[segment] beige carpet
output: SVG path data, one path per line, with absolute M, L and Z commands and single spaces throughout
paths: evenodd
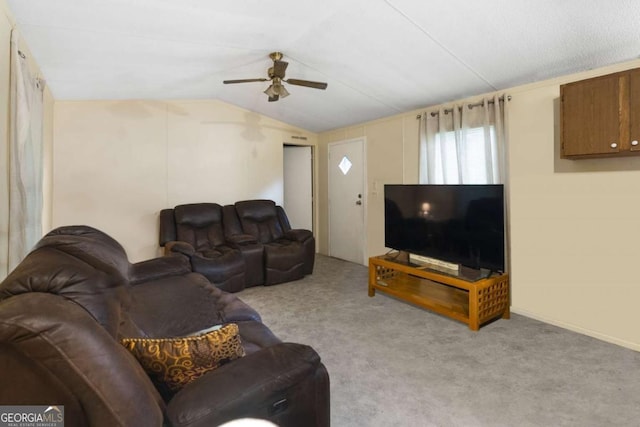
M 308 344 L 318 351 L 330 374 L 332 427 L 393 426 L 492 426 L 519 427 L 532 426 L 640 426 L 640 353 L 517 315 L 510 320 L 499 320 L 473 333 L 465 325 L 380 294 L 372 298 L 367 296 L 367 267 L 323 256 L 317 256 L 314 274 L 299 281 L 273 286 L 247 289 L 237 295 L 261 314 L 265 323 L 283 340 Z

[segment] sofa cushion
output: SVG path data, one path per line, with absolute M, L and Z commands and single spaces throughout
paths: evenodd
M 101 231 L 92 227 L 84 225 L 71 225 L 59 227 L 49 232 L 36 244 L 35 249 L 46 247 L 54 248 L 75 257 L 121 281 L 128 281 L 130 264 L 125 250 L 115 239 Z
M 215 203 L 195 203 L 176 206 L 174 210 L 176 227 L 176 236 L 177 240 L 186 242 L 190 244 L 198 251 L 202 251 L 225 243 L 224 233 L 222 221 L 222 206 Z
M 284 231 L 278 219 L 276 207 L 275 203 L 270 200 L 248 200 L 246 201 L 236 202 L 235 207 L 244 233 L 254 236 L 260 243 L 265 243 L 273 241 L 282 237 L 284 233 Z
M 244 320 L 261 320 L 258 313 L 234 295 L 225 292 L 215 287 L 203 276 L 197 273 L 191 273 L 183 276 L 166 278 L 134 286 L 130 291 L 132 301 L 129 315 L 144 337 L 156 338 L 161 337 L 175 337 L 184 336 L 196 330 L 200 330 L 217 324 L 228 323 Z
M 81 306 L 95 318 L 111 335 L 115 337 L 121 320 L 121 314 L 123 307 L 129 306 L 130 298 L 127 290 L 128 284 L 127 279 L 120 275 L 107 273 L 84 261 L 67 250 L 73 246 L 69 243 L 61 246 L 52 245 L 46 246 L 41 244 L 35 248 L 7 278 L 0 284 L 0 300 L 27 293 L 46 293 L 58 295 L 74 302 Z M 53 241 L 54 237 L 45 237 L 49 242 Z
M 218 326 L 206 331 L 202 331 L 194 335 L 177 338 L 153 339 L 125 338 L 120 341 L 137 359 L 159 389 L 163 394 L 174 393 L 190 382 L 223 364 L 239 358 L 245 355 L 240 338 L 238 326 L 234 324 L 228 324 L 224 326 Z

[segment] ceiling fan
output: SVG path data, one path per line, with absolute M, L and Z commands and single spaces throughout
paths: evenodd
M 229 84 L 255 82 L 259 82 L 272 81 L 271 85 L 263 92 L 268 95 L 268 102 L 274 102 L 289 95 L 289 93 L 282 83 L 285 82 L 289 84 L 325 90 L 328 87 L 327 83 L 296 79 L 285 79 L 285 73 L 288 63 L 281 60 L 284 55 L 280 52 L 274 52 L 268 55 L 273 61 L 273 66 L 268 69 L 268 74 L 269 78 L 241 79 L 237 80 L 224 80 L 223 84 Z

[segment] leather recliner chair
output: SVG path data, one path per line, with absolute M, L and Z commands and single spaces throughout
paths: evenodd
M 66 426 L 154 426 L 184 427 L 214 426 L 236 418 L 248 417 L 268 419 L 280 426 L 329 426 L 329 377 L 313 348 L 301 344 L 283 343 L 261 322 L 258 313 L 236 297 L 215 287 L 202 275 L 191 272 L 188 259 L 179 253 L 130 265 L 122 247 L 108 235 L 87 226 L 60 227 L 47 234 L 0 285 L 0 402 L 4 405 L 64 405 Z M 230 362 L 194 380 L 171 397 L 162 397 L 133 355 L 120 344 L 118 338 L 163 338 L 184 336 L 194 331 L 229 322 L 237 324 L 246 356 Z
M 180 204 L 173 209 L 165 209 L 160 212 L 160 246 L 164 246 L 168 254 L 173 251 L 183 253 L 189 257 L 193 271 L 202 274 L 219 288 L 228 292 L 237 292 L 245 288 L 245 265 L 243 257 L 240 251 L 227 245 L 224 232 L 222 206 L 215 203 Z
M 305 275 L 312 273 L 315 257 L 315 240 L 310 230 L 292 229 L 283 209 L 270 200 L 248 200 L 234 203 L 235 209 L 240 230 L 246 235 L 254 237 L 263 247 L 264 252 L 265 286 L 299 279 Z

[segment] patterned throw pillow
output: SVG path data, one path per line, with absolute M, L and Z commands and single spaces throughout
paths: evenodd
M 159 389 L 163 395 L 175 393 L 190 382 L 223 364 L 241 357 L 245 355 L 241 342 L 237 324 L 228 324 L 222 327 L 212 328 L 187 337 L 160 339 L 149 339 L 127 338 L 121 339 L 121 343 L 133 354 Z

